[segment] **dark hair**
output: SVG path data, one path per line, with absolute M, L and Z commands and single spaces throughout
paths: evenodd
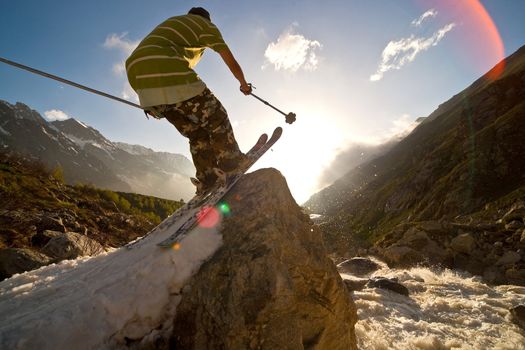
M 211 21 L 211 18 L 209 12 L 205 9 L 201 7 L 194 7 L 189 10 L 188 14 L 191 14 L 198 15 L 205 18 L 210 21 Z

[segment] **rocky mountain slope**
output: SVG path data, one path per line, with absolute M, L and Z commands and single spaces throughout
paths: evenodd
M 21 153 L 42 161 L 52 169 L 59 166 L 63 169 L 66 182 L 72 184 L 79 182 L 93 184 L 98 187 L 157 196 L 177 200 L 181 198 L 187 199 L 192 196 L 194 189 L 188 178 L 194 175 L 194 166 L 185 156 L 163 152 L 155 152 L 142 146 L 111 142 L 96 130 L 73 118 L 63 121 L 48 122 L 37 113 L 22 103 L 12 105 L 5 101 L 0 101 L 0 148 Z
M 183 204 L 183 203 L 128 193 L 119 193 L 83 185 L 70 186 L 63 183 L 62 175 L 59 171 L 52 173 L 46 170 L 43 164 L 0 152 L 0 231 L 0 280 L 21 272 L 62 260 L 84 255 L 92 255 L 112 247 L 118 247 L 144 234 Z
M 520 256 L 517 262 L 514 254 L 510 264 L 505 264 L 505 271 L 523 269 L 523 252 L 519 250 L 524 217 L 513 214 L 509 223 L 506 213 L 518 210 L 525 199 L 525 142 L 525 46 L 505 60 L 505 71 L 495 82 L 484 76 L 442 105 L 410 134 L 384 155 L 354 169 L 306 203 L 311 210 L 327 216 L 324 225 L 325 238 L 334 251 L 346 254 L 357 251 L 356 246 L 366 247 L 375 244 L 384 248 L 398 242 L 411 226 L 423 235 L 411 233 L 407 239 L 417 241 L 424 247 L 428 238 L 442 250 L 443 254 L 419 253 L 409 259 L 398 251 L 398 261 L 433 261 L 447 266 L 467 268 L 476 273 L 493 265 L 508 252 L 512 251 Z M 449 244 L 456 236 L 469 233 L 475 244 L 468 251 L 453 249 Z M 474 271 L 466 262 L 476 251 L 483 263 Z M 511 272 L 512 280 L 525 284 L 525 276 Z M 415 243 L 409 248 L 416 251 L 423 249 Z M 416 224 L 430 221 L 437 224 Z M 482 259 L 490 254 L 491 259 Z M 447 229 L 454 226 L 455 230 Z

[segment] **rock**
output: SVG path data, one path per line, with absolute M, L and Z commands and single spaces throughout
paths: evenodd
M 388 245 L 385 249 L 380 248 L 379 255 L 382 256 L 389 265 L 397 267 L 409 267 L 416 264 L 445 265 L 449 265 L 451 260 L 446 250 L 437 244 L 436 242 L 429 238 L 427 233 L 415 227 L 412 227 L 406 231 L 401 239 L 395 243 Z
M 375 277 L 370 279 L 366 286 L 372 288 L 376 288 L 387 289 L 402 295 L 407 296 L 410 294 L 407 288 L 394 279 L 390 279 L 383 277 Z
M 405 246 L 393 245 L 388 247 L 381 252 L 381 254 L 385 260 L 389 265 L 400 266 L 410 266 L 419 262 L 425 258 L 422 255 L 413 249 Z
M 507 284 L 513 284 L 518 285 L 525 286 L 525 269 L 521 269 L 511 268 L 505 271 L 505 276 L 507 280 Z
M 521 234 L 520 239 L 520 244 L 525 245 L 525 229 L 524 229 Z
M 63 223 L 61 218 L 55 218 L 47 216 L 43 216 L 37 224 L 36 224 L 38 233 L 39 232 L 46 230 L 58 231 L 64 233 L 66 232 L 66 229 Z
M 514 307 L 509 310 L 512 316 L 512 320 L 513 322 L 524 330 L 525 330 L 525 305 L 519 305 L 515 307 Z
M 42 247 L 46 245 L 52 238 L 58 237 L 64 233 L 56 231 L 48 230 L 44 230 L 43 232 L 37 233 L 31 237 L 31 242 L 34 247 Z
M 524 226 L 522 221 L 514 220 L 509 222 L 505 225 L 505 229 L 509 231 L 514 231 L 519 229 L 523 227 Z
M 519 262 L 521 259 L 521 255 L 518 253 L 514 251 L 508 251 L 503 254 L 503 255 L 496 263 L 496 265 L 510 265 Z
M 483 272 L 483 278 L 487 283 L 492 284 L 503 283 L 504 280 L 502 279 L 503 273 L 500 269 L 494 266 L 488 266 Z
M 3 280 L 15 274 L 36 269 L 42 266 L 49 264 L 51 259 L 45 255 L 26 248 L 9 248 L 0 250 L 0 280 Z
M 74 259 L 80 256 L 90 256 L 98 254 L 104 251 L 104 247 L 97 242 L 87 237 L 74 232 L 68 232 L 66 233 L 60 233 L 50 239 L 46 245 L 42 248 L 42 252 L 58 261 L 66 259 Z
M 354 278 L 344 278 L 343 281 L 349 291 L 359 291 L 363 289 L 366 285 L 368 283 L 368 279 Z
M 380 265 L 369 259 L 360 257 L 355 257 L 345 261 L 337 265 L 338 271 L 341 273 L 349 273 L 357 276 L 361 276 L 366 275 L 379 269 Z
M 440 233 L 445 232 L 447 228 L 445 224 L 441 222 L 437 221 L 423 221 L 417 223 L 418 227 L 423 230 L 429 233 Z
M 408 246 L 415 249 L 420 249 L 424 247 L 428 244 L 429 238 L 426 232 L 422 231 L 415 227 L 413 227 L 407 230 L 400 241 L 400 243 Z
M 451 242 L 451 248 L 455 251 L 461 253 L 467 254 L 471 254 L 475 248 L 476 244 L 475 240 L 470 233 L 464 233 L 455 237 Z
M 244 176 L 224 200 L 229 204 L 232 215 L 226 218 L 222 224 L 223 245 L 201 268 L 189 281 L 190 289 L 185 288 L 177 308 L 169 347 L 182 349 L 357 349 L 354 327 L 357 320 L 356 308 L 333 263 L 327 256 L 320 233 L 294 201 L 281 174 L 274 169 L 263 169 Z
M 523 223 L 525 219 L 525 203 L 523 202 L 516 202 L 511 208 L 502 218 L 503 223 L 509 223 L 509 222 L 517 220 L 522 222 Z

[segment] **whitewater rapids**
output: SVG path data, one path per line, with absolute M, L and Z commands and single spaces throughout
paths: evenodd
M 449 270 L 433 270 L 426 268 L 414 268 L 407 270 L 390 269 L 382 262 L 382 268 L 371 275 L 398 279 L 410 292 L 409 298 L 387 290 L 368 288 L 352 292 L 358 311 L 358 321 L 356 325 L 356 333 L 359 349 L 389 350 L 394 349 L 406 350 L 413 349 L 443 350 L 448 349 L 497 349 L 502 350 L 525 349 L 525 332 L 512 322 L 512 317 L 509 310 L 517 305 L 525 304 L 525 287 L 509 285 L 491 287 L 482 282 L 480 278 Z M 341 273 L 342 278 L 349 278 L 354 276 Z

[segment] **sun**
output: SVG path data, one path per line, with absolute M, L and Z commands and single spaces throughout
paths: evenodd
M 324 169 L 334 158 L 343 140 L 343 135 L 337 125 L 331 123 L 330 119 L 321 117 L 313 112 L 309 112 L 298 113 L 298 119 L 295 123 L 285 128 L 282 137 L 274 147 L 275 151 L 269 150 L 252 170 L 267 167 L 277 168 L 285 177 L 292 194 L 298 203 L 303 203 L 318 190 L 318 178 Z

